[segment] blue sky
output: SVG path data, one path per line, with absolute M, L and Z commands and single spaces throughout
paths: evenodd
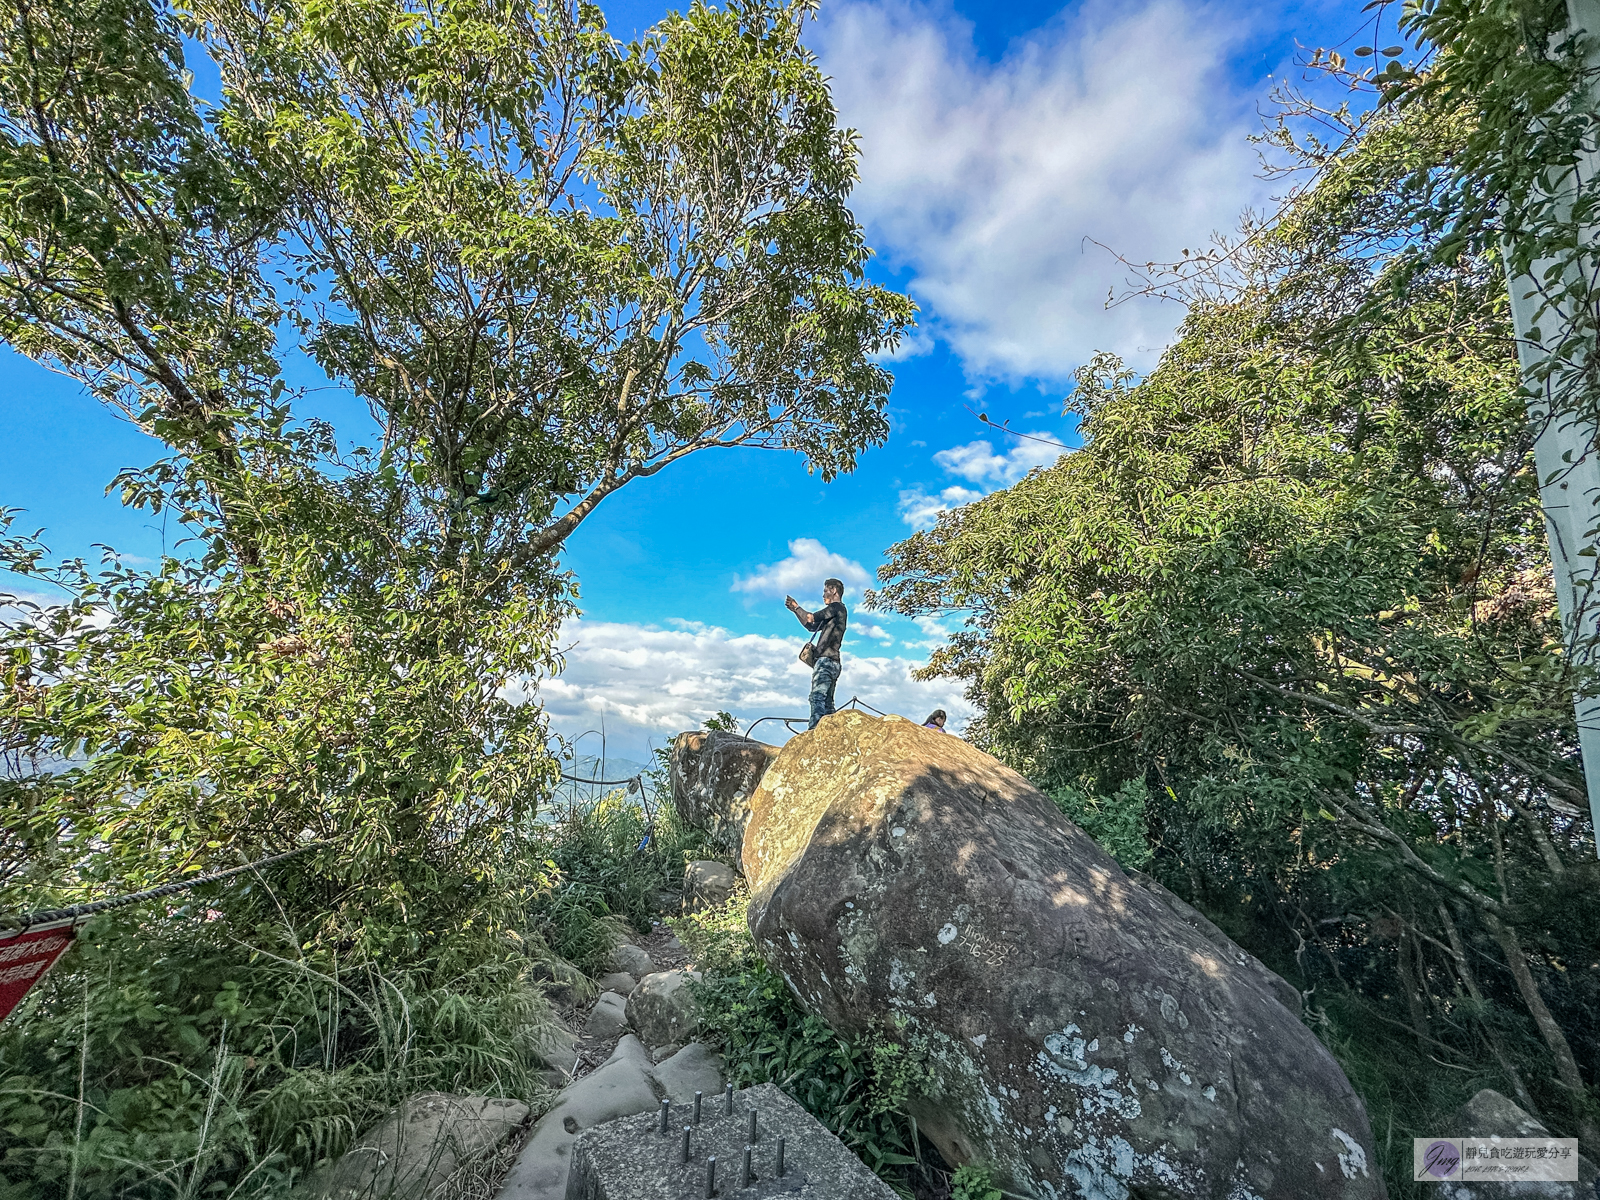
M 878 254 L 874 276 L 909 290 L 922 308 L 921 326 L 896 362 L 889 445 L 865 454 L 856 473 L 824 486 L 796 457 L 755 450 L 698 454 L 606 500 L 570 540 L 563 561 L 581 580 L 583 617 L 564 632 L 569 668 L 540 690 L 557 730 L 569 736 L 606 724 L 614 752 L 634 756 L 722 708 L 746 717 L 803 712 L 807 672 L 792 660 L 802 632 L 781 605 L 785 590 L 813 600 L 825 574 L 846 578 L 852 603 L 888 547 L 939 510 L 1007 485 L 1057 451 L 986 430 L 971 410 L 1071 443 L 1071 425 L 1059 415 L 1072 371 L 1097 349 L 1115 350 L 1137 367 L 1150 366 L 1183 314 L 1175 306 L 1143 301 L 1104 306 L 1125 275 L 1101 243 L 1136 260 L 1172 258 L 1272 199 L 1247 136 L 1257 131 L 1274 78 L 1298 79 L 1296 49 L 1371 43 L 1372 18 L 1357 1 L 1276 5 L 1187 3 L 955 4 L 896 0 L 826 0 L 810 40 L 833 79 L 842 122 L 860 131 L 863 179 L 852 201 Z M 103 491 L 117 471 L 158 457 L 156 444 L 82 394 L 76 385 L 0 346 L 0 505 L 22 508 L 56 554 L 93 556 L 96 542 L 151 560 L 180 536 L 146 513 L 124 510 Z M 950 709 L 958 727 L 970 713 L 956 686 L 908 679 L 943 634 L 938 626 L 857 612 L 839 693 L 919 718 L 936 705 Z M 362 404 L 330 388 L 308 396 L 310 408 L 354 441 L 372 427 Z M 668 6 L 636 2 L 603 5 L 619 37 L 649 26 Z

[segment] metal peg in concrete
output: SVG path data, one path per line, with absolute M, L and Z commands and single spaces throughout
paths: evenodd
M 686 1165 L 690 1159 L 690 1145 L 691 1131 L 689 1126 L 684 1126 L 682 1132 L 680 1156 L 680 1163 Z
M 693 1112 L 693 1122 L 698 1125 L 701 1121 L 702 1105 L 702 1094 L 699 1090 L 694 1093 Z
M 724 1095 L 724 1114 L 729 1116 L 733 1115 L 734 1109 L 734 1087 L 732 1083 L 726 1084 Z
M 741 1187 L 749 1187 L 754 1181 L 754 1174 L 752 1166 L 752 1147 L 748 1144 L 744 1146 L 743 1161 L 743 1166 Z
M 757 1113 L 753 1105 L 748 1113 L 746 1141 L 753 1144 L 758 1141 L 757 1118 Z
M 670 1099 L 664 1099 L 660 1102 L 659 1121 L 659 1136 L 667 1136 L 670 1131 Z
M 716 1195 L 715 1179 L 716 1157 L 711 1155 L 707 1160 L 706 1168 L 705 1197 L 709 1200 Z
M 781 1178 L 785 1176 L 785 1140 L 781 1135 L 777 1141 L 775 1176 Z

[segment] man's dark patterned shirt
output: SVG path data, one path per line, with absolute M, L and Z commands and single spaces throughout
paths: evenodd
M 841 647 L 848 620 L 847 611 L 843 603 L 836 601 L 813 613 L 796 613 L 806 630 L 819 633 L 817 640 L 818 656 L 841 660 Z

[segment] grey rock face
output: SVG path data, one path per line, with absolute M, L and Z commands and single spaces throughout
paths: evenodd
M 637 982 L 634 976 L 626 972 L 618 971 L 601 976 L 597 982 L 603 991 L 613 992 L 625 996 L 632 992 Z
M 667 1136 L 660 1134 L 657 1114 L 647 1114 L 616 1121 L 581 1133 L 575 1144 L 566 1200 L 686 1200 L 706 1196 L 707 1157 L 716 1156 L 716 1195 L 751 1200 L 780 1196 L 797 1200 L 893 1200 L 895 1193 L 872 1173 L 826 1128 L 773 1084 L 761 1084 L 736 1094 L 733 1114 L 725 1116 L 721 1096 L 705 1106 L 703 1123 L 691 1127 L 691 1158 L 688 1164 L 681 1163 L 682 1120 L 674 1120 Z M 747 1187 L 742 1179 L 743 1149 L 750 1144 L 754 1181 Z M 748 1115 L 755 1110 L 759 1134 L 755 1143 L 747 1143 Z M 785 1176 L 776 1175 L 777 1140 L 784 1139 Z
M 306 1200 L 427 1200 L 460 1168 L 495 1151 L 528 1117 L 529 1108 L 515 1100 L 427 1093 L 411 1097 L 376 1127 L 365 1134 L 335 1162 L 316 1173 L 295 1192 Z
M 726 864 L 710 860 L 695 860 L 687 864 L 682 896 L 682 911 L 687 914 L 725 904 L 738 887 L 740 879 L 737 873 Z
M 911 1113 L 951 1162 L 986 1161 L 1009 1191 L 1042 1197 L 1173 1200 L 1372 1200 L 1384 1196 L 1365 1109 L 1329 1053 L 1284 1005 L 1263 967 L 1181 916 L 1156 892 L 1137 883 L 1026 780 L 962 741 L 898 720 L 845 711 L 787 743 L 753 796 L 743 855 L 751 890 L 750 925 L 762 953 L 807 1006 L 844 1034 L 876 1033 L 926 1045 L 935 1082 Z
M 1491 1088 L 1477 1092 L 1438 1132 L 1440 1137 L 1507 1138 L 1547 1138 L 1551 1136 L 1546 1127 L 1508 1098 Z M 1442 1181 L 1436 1185 L 1443 1200 L 1586 1200 L 1600 1195 L 1600 1173 L 1587 1158 L 1579 1158 L 1578 1182 L 1540 1181 L 1508 1183 L 1469 1181 Z
M 628 998 L 626 1015 L 629 1023 L 646 1045 L 653 1047 L 688 1042 L 699 1025 L 699 1015 L 689 984 L 690 979 L 698 980 L 701 973 L 682 970 L 653 973 L 642 980 Z
M 1246 973 L 1254 974 L 1297 1018 L 1301 1014 L 1302 997 L 1295 987 L 1238 946 L 1217 926 L 1197 910 L 1150 876 L 1140 871 L 1127 871 L 1129 878 L 1154 896 L 1181 921 L 1195 930 Z
M 585 1031 L 589 1036 L 604 1039 L 618 1035 L 626 1025 L 626 1012 L 627 998 L 616 992 L 608 991 L 601 994 L 590 1013 L 585 1026 Z
M 626 942 L 618 945 L 613 952 L 610 965 L 613 972 L 625 972 L 637 979 L 654 972 L 655 967 L 648 953 L 639 946 Z
M 576 1035 L 561 1022 L 553 1022 L 538 1046 L 539 1057 L 546 1067 L 542 1073 L 547 1083 L 559 1090 L 569 1083 L 575 1067 L 577 1055 Z
M 670 765 L 670 781 L 675 808 L 683 822 L 704 830 L 718 847 L 733 858 L 736 866 L 743 870 L 738 858 L 749 813 L 749 800 L 767 767 L 778 752 L 776 747 L 734 734 L 718 731 L 694 731 L 680 734 L 674 742 Z
M 702 1045 L 687 1046 L 674 1057 L 653 1068 L 644 1047 L 631 1035 L 622 1038 L 610 1060 L 560 1093 L 551 1109 L 535 1124 L 533 1134 L 502 1186 L 500 1200 L 563 1200 L 567 1191 L 573 1141 L 585 1130 L 635 1114 L 657 1112 L 660 1099 L 671 1099 L 675 1106 L 690 1104 L 695 1089 L 714 1097 L 722 1091 L 721 1058 Z

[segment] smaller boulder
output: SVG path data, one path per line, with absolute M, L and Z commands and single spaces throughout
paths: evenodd
M 545 1066 L 541 1073 L 546 1083 L 557 1089 L 564 1087 L 570 1082 L 576 1064 L 577 1054 L 577 1037 L 565 1024 L 554 1020 L 538 1041 L 537 1052 Z
M 779 748 L 734 733 L 711 730 L 685 732 L 674 739 L 669 772 L 673 803 L 683 823 L 704 830 L 713 844 L 739 864 L 745 828 L 750 816 L 750 799 Z
M 1547 1138 L 1553 1136 L 1540 1122 L 1505 1096 L 1490 1088 L 1478 1092 L 1444 1124 L 1440 1135 L 1452 1138 Z M 1570 1200 L 1575 1196 L 1600 1195 L 1597 1189 L 1600 1173 L 1588 1159 L 1579 1157 L 1578 1183 L 1549 1181 L 1490 1182 L 1474 1181 L 1443 1181 L 1439 1185 L 1442 1200 Z
M 727 864 L 710 860 L 697 860 L 689 863 L 686 869 L 682 895 L 684 913 L 691 913 L 718 906 L 727 902 L 740 884 L 740 876 Z
M 601 976 L 597 982 L 600 988 L 604 991 L 614 992 L 626 996 L 634 989 L 637 981 L 633 975 L 624 971 L 617 971 Z
M 653 1074 L 665 1099 L 670 1099 L 675 1108 L 679 1106 L 691 1106 L 694 1094 L 698 1091 L 708 1098 L 720 1095 L 723 1088 L 723 1060 L 720 1054 L 700 1043 L 689 1043 L 656 1064 Z
M 701 979 L 698 971 L 674 970 L 652 974 L 643 978 L 628 999 L 626 1017 L 645 1045 L 653 1047 L 688 1042 L 699 1026 L 699 1012 L 689 982 Z
M 627 1022 L 627 997 L 611 990 L 601 994 L 590 1013 L 584 1029 L 588 1036 L 601 1039 L 608 1039 L 621 1033 Z
M 626 942 L 617 946 L 612 955 L 610 965 L 612 972 L 625 972 L 637 979 L 654 972 L 655 967 L 649 954 L 639 946 Z
M 295 1193 L 302 1200 L 422 1200 L 436 1195 L 457 1171 L 495 1151 L 528 1117 L 529 1107 L 516 1100 L 424 1093 L 411 1097 L 331 1164 L 315 1173 Z
M 617 1118 L 656 1110 L 659 1100 L 648 1054 L 635 1037 L 625 1035 L 608 1061 L 563 1091 L 548 1112 L 536 1122 L 532 1135 L 506 1179 L 499 1200 L 565 1200 L 572 1142 L 580 1131 Z

